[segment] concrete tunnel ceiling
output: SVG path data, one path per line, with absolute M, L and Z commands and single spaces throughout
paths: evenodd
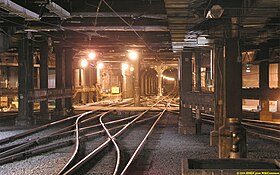
M 51 47 L 67 47 L 74 48 L 77 53 L 82 49 L 93 49 L 99 53 L 100 59 L 123 59 L 127 50 L 132 49 L 138 50 L 141 54 L 142 60 L 147 58 L 151 61 L 176 61 L 179 56 L 178 51 L 182 51 L 182 47 L 212 47 L 211 42 L 215 39 L 219 39 L 231 33 L 224 32 L 232 27 L 232 17 L 239 19 L 234 22 L 233 33 L 238 30 L 238 36 L 243 50 L 254 49 L 258 49 L 263 44 L 268 44 L 270 48 L 275 48 L 279 47 L 279 0 L 268 1 L 264 0 L 227 1 L 211 0 L 124 0 L 120 1 L 112 0 L 83 0 L 79 1 L 71 0 L 55 0 L 51 1 L 45 0 L 31 0 L 27 1 L 15 0 L 8 2 L 13 2 L 23 8 L 23 12 L 4 1 L 0 1 L 0 9 L 1 37 L 5 38 L 6 44 L 1 45 L 0 52 L 15 52 L 18 45 L 17 43 L 23 32 L 31 31 L 35 48 L 44 37 L 50 38 L 49 43 Z M 224 10 L 220 18 L 206 18 L 207 13 L 213 6 L 219 4 Z

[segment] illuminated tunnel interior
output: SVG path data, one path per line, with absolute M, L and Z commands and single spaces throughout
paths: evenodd
M 166 69 L 163 73 L 162 79 L 163 87 L 162 85 L 163 89 L 163 95 L 167 95 L 171 92 L 172 92 L 176 91 L 174 92 L 178 93 L 178 69 L 176 68 L 168 68 L 170 69 Z
M 142 72 L 141 89 L 141 95 L 151 96 L 159 94 L 158 93 L 158 79 L 156 70 L 152 69 L 146 69 Z

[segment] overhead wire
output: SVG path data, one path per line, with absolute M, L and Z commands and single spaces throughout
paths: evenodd
M 84 35 L 86 35 L 87 37 L 92 36 L 87 33 L 88 32 L 83 32 L 75 30 L 72 29 L 61 25 L 61 24 L 58 25 L 51 23 L 43 21 L 39 20 L 41 21 L 37 21 L 40 23 L 52 26 L 62 30 L 63 31 L 68 30 L 66 31 L 71 31 Z M 29 26 L 26 23 L 25 25 L 18 23 L 15 22 L 7 19 L 5 18 L 0 17 L 0 19 L 1 19 L 11 22 L 15 24 L 20 25 L 26 28 Z M 98 34 L 96 36 L 104 38 L 107 38 L 113 40 L 119 41 L 118 39 L 109 37 L 107 36 L 105 36 Z M 9 14 L 9 13 L 1 11 L 0 12 L 1 13 Z M 42 32 L 41 30 L 40 32 Z M 101 1 L 102 3 L 102 0 Z
M 65 40 L 63 41 L 70 43 L 68 44 L 78 45 L 77 43 L 66 40 L 63 38 L 52 35 L 46 32 L 38 31 L 38 33 L 40 33 L 50 37 Z M 20 23 L 15 22 L 5 18 L 0 17 L 0 19 L 7 21 L 12 23 L 26 28 L 29 29 L 29 27 Z M 17 39 L 20 40 L 26 39 L 28 37 L 18 38 L 14 37 L 10 35 L 7 36 L 9 36 Z
M 137 37 L 141 40 L 142 40 L 142 41 L 149 50 L 154 52 L 156 51 L 152 49 L 146 42 L 138 33 L 129 23 L 114 10 L 105 0 L 102 0 L 107 7 L 118 17 L 128 26 L 130 27 Z
M 151 48 L 147 43 L 133 27 L 110 6 L 105 0 L 100 0 L 98 5 L 94 25 L 96 28 L 98 17 L 99 12 L 102 2 L 119 18 L 128 26 L 131 28 L 131 29 L 135 34 L 144 44 L 149 50 L 155 53 L 157 52 Z M 88 37 L 90 37 L 93 35 L 89 35 L 87 32 L 83 32 L 75 30 L 72 29 L 61 25 L 62 24 L 57 25 L 52 23 L 46 22 L 39 20 L 41 21 L 37 21 L 40 23 L 52 26 L 64 31 L 66 30 L 75 32 L 80 34 L 85 35 Z M 77 45 L 76 43 L 68 41 L 61 37 L 62 38 L 52 35 L 46 33 L 48 32 L 37 31 L 40 33 L 41 33 L 45 34 L 54 38 L 62 39 L 67 42 L 72 44 Z M 2 19 L 10 22 L 24 27 L 24 28 L 28 28 L 28 23 L 24 25 L 7 19 L 5 18 L 0 17 L 0 19 Z M 96 36 L 106 38 L 117 41 L 121 41 L 117 38 L 113 38 L 106 36 L 105 36 L 98 34 L 95 30 Z M 9 13 L 1 11 L 0 13 L 4 13 L 9 14 Z M 159 58 L 157 54 L 156 59 L 158 59 Z M 160 60 L 161 62 L 163 61 L 161 60 Z

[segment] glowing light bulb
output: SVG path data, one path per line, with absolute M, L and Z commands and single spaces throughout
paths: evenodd
M 131 60 L 137 60 L 138 58 L 138 53 L 135 51 L 129 51 L 128 56 Z
M 85 59 L 83 59 L 83 61 L 82 59 L 80 64 L 82 68 L 84 68 L 88 66 L 88 61 Z
M 92 60 L 96 57 L 96 53 L 95 52 L 91 52 L 88 54 L 88 58 L 91 60 Z
M 98 69 L 102 69 L 104 66 L 104 64 L 102 63 L 98 63 L 97 66 Z
M 122 70 L 127 70 L 129 66 L 127 63 L 122 63 Z

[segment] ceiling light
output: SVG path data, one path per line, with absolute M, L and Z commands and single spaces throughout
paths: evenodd
M 88 58 L 91 60 L 92 60 L 96 57 L 96 53 L 92 51 L 88 54 Z
M 134 67 L 130 67 L 130 71 L 133 72 L 134 71 Z
M 88 65 L 88 61 L 85 59 L 81 60 L 81 63 L 80 64 L 82 68 L 86 68 Z
M 129 52 L 128 55 L 129 59 L 133 60 L 133 61 L 138 59 L 138 53 L 135 51 L 127 51 Z
M 127 70 L 129 66 L 127 63 L 122 63 L 122 70 Z
M 98 69 L 102 69 L 104 67 L 104 63 L 98 63 L 97 66 Z

